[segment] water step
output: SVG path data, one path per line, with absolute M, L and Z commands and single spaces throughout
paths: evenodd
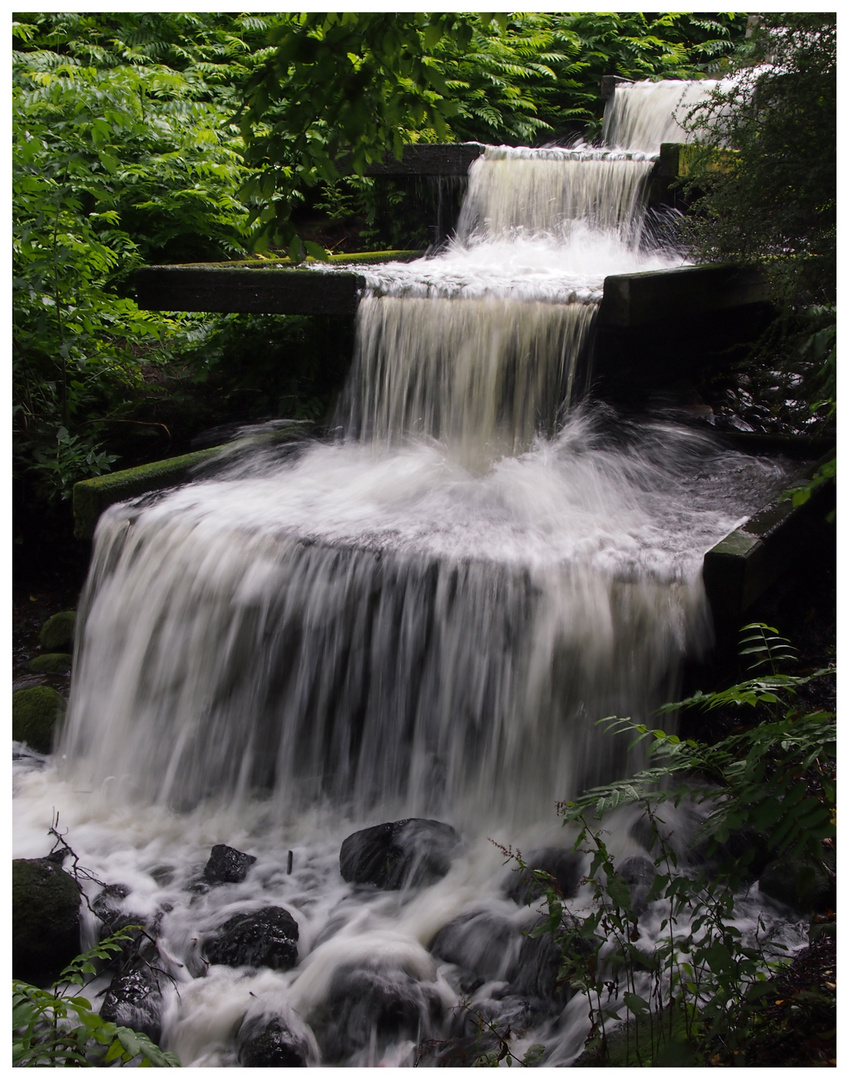
M 778 499 L 766 505 L 712 548 L 704 557 L 704 580 L 719 636 L 736 633 L 754 603 L 784 575 L 790 572 L 806 548 L 805 539 L 814 530 L 822 527 L 825 515 L 834 502 L 834 485 L 828 483 L 803 505 L 794 506 L 790 500 Z M 72 489 L 76 536 L 81 539 L 91 538 L 100 515 L 108 506 L 145 493 L 172 487 L 187 481 L 198 467 L 226 448 L 217 447 L 79 482 Z M 822 455 L 822 443 L 803 439 L 740 434 L 732 441 L 754 453 L 774 453 L 800 459 L 800 469 L 792 481 L 793 485 L 804 483 L 833 452 Z M 297 436 L 294 431 L 281 430 L 271 437 L 286 440 Z

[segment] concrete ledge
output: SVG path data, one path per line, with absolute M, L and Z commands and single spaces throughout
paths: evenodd
M 737 632 L 754 604 L 774 585 L 804 559 L 808 540 L 813 530 L 824 527 L 826 515 L 835 505 L 834 483 L 823 484 L 803 505 L 794 506 L 790 500 L 775 499 L 706 553 L 703 564 L 704 583 L 719 636 Z M 813 476 L 816 469 L 834 456 L 833 452 L 810 464 L 788 482 L 788 487 L 800 486 Z
M 267 261 L 252 260 L 238 263 L 188 264 L 144 267 L 136 271 L 134 278 L 139 306 L 146 310 L 278 314 L 355 315 L 365 280 L 355 272 L 337 271 L 320 275 L 322 263 L 313 260 L 314 270 Z M 418 252 L 394 251 L 331 257 L 331 264 L 368 263 L 407 259 L 417 256 Z
M 414 144 L 404 146 L 400 161 L 388 153 L 383 162 L 370 164 L 366 169 L 366 175 L 375 176 L 423 176 L 466 177 L 470 166 L 485 150 L 484 144 L 474 143 L 460 143 L 456 144 Z
M 605 278 L 598 326 L 621 329 L 638 327 L 653 323 L 662 323 L 717 311 L 743 307 L 767 301 L 767 293 L 762 275 L 757 268 L 722 264 L 713 264 L 668 270 L 609 276 Z
M 98 519 L 105 509 L 114 504 L 139 495 L 173 486 L 186 480 L 192 469 L 215 455 L 222 448 L 214 447 L 157 462 L 119 471 L 76 483 L 73 488 L 72 501 L 74 520 L 74 534 L 79 539 L 89 539 L 93 536 Z
M 660 178 L 666 180 L 689 177 L 692 173 L 694 164 L 698 161 L 700 165 L 712 172 L 723 172 L 735 158 L 739 152 L 730 149 L 710 148 L 690 143 L 663 143 L 660 149 L 660 154 L 656 168 L 656 175 Z

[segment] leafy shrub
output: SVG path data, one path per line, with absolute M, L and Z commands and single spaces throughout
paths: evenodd
M 771 855 L 791 859 L 833 878 L 836 737 L 832 713 L 801 714 L 795 707 L 796 692 L 812 679 L 833 673 L 830 669 L 803 676 L 784 675 L 778 669 L 794 660 L 793 650 L 774 628 L 758 623 L 744 627 L 741 654 L 748 658 L 751 677 L 725 690 L 696 694 L 665 709 L 755 709 L 766 719 L 709 745 L 621 719 L 605 721 L 611 731 L 633 733 L 636 742 L 648 740 L 650 766 L 629 779 L 594 788 L 561 808 L 565 821 L 579 825 L 576 849 L 587 850 L 594 905 L 589 916 L 573 912 L 544 872 L 534 872 L 545 888 L 549 918 L 533 932 L 555 934 L 562 958 L 560 978 L 586 997 L 591 1023 L 586 1057 L 576 1064 L 664 1065 L 742 1064 L 759 1001 L 768 989 L 769 974 L 781 963 L 781 953 L 757 939 L 745 939 L 734 918 L 735 892 L 747 873 L 747 858 L 730 857 L 734 835 L 755 835 Z M 642 807 L 650 826 L 655 876 L 642 903 L 657 902 L 662 911 L 661 936 L 650 955 L 638 945 L 639 911 L 624 871 L 617 866 L 605 842 L 603 823 L 606 815 L 630 803 Z M 703 807 L 704 819 L 696 838 L 704 855 L 714 859 L 714 865 L 698 871 L 680 861 L 663 820 L 663 805 L 685 802 Z
M 99 969 L 99 963 L 113 959 L 133 937 L 132 932 L 138 927 L 125 927 L 70 963 L 50 990 L 41 989 L 20 980 L 13 980 L 12 1063 L 15 1067 L 130 1066 L 178 1067 L 180 1063 L 174 1054 L 161 1050 L 144 1034 L 108 1021 L 99 1016 L 85 997 L 71 992 L 73 987 L 82 987 Z

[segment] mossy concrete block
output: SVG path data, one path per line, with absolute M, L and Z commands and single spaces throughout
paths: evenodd
M 338 270 L 322 273 L 325 264 L 320 260 L 308 260 L 308 267 L 268 261 L 151 266 L 138 269 L 134 277 L 139 306 L 147 310 L 281 314 L 355 315 L 366 284 L 365 278 L 354 268 L 356 264 L 370 264 L 415 257 L 415 252 L 389 251 L 380 253 L 365 253 L 327 260 L 332 265 L 353 265 L 350 271 Z
M 661 147 L 657 168 L 658 175 L 666 179 L 691 177 L 695 170 L 713 172 L 728 172 L 740 154 L 737 150 L 703 146 L 691 143 L 663 143 Z
M 64 611 L 51 616 L 43 625 L 40 632 L 40 644 L 45 651 L 52 653 L 68 650 L 73 647 L 76 618 L 76 613 L 72 611 Z
M 25 743 L 38 753 L 51 753 L 54 733 L 57 724 L 64 715 L 65 701 L 61 694 L 49 687 L 39 686 L 19 690 L 13 693 L 13 739 Z
M 139 466 L 79 482 L 73 488 L 72 500 L 75 528 L 75 536 L 79 539 L 90 539 L 93 535 L 98 520 L 103 511 L 111 505 L 139 495 L 173 486 L 184 481 L 193 468 L 214 456 L 221 448 L 208 448 L 158 462 Z
M 27 665 L 28 670 L 41 674 L 53 674 L 64 675 L 70 671 L 72 664 L 72 655 L 68 653 L 45 653 L 32 658 Z
M 75 879 L 50 859 L 15 859 L 12 863 L 12 900 L 13 932 L 12 977 L 43 986 L 49 984 L 80 951 L 80 889 Z
M 826 527 L 826 517 L 835 500 L 834 483 L 826 483 L 816 490 L 810 499 L 799 505 L 782 496 L 770 502 L 706 553 L 703 562 L 703 580 L 719 634 L 737 630 L 754 604 L 783 576 L 792 572 L 794 565 L 805 559 L 810 535 L 818 528 Z M 788 488 L 809 480 L 829 455 L 805 466 L 788 484 Z
M 603 296 L 598 318 L 599 326 L 627 329 L 657 324 L 661 327 L 672 319 L 681 320 L 761 303 L 767 298 L 765 280 L 759 268 L 726 264 L 706 265 L 608 276 L 604 279 Z

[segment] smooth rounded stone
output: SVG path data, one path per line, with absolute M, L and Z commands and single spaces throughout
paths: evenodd
M 512 971 L 509 986 L 511 994 L 524 999 L 531 999 L 535 1006 L 543 1011 L 550 1006 L 561 1007 L 571 995 L 571 989 L 559 980 L 559 974 L 563 960 L 561 949 L 549 931 L 535 936 L 529 933 L 524 936 L 519 954 Z
M 308 1067 L 316 1064 L 317 1053 L 311 1033 L 294 1031 L 281 1017 L 260 1016 L 247 1018 L 240 1027 L 236 1037 L 238 1062 L 241 1067 Z
M 105 1019 L 148 1035 L 157 1044 L 162 1035 L 162 995 L 159 980 L 153 966 L 156 960 L 155 951 L 151 949 L 151 955 L 146 960 L 138 956 L 130 966 L 115 975 L 104 997 L 100 1010 L 101 1016 Z
M 533 851 L 525 860 L 525 868 L 515 870 L 507 888 L 507 896 L 522 907 L 528 905 L 544 896 L 546 887 L 535 875 L 534 871 L 541 871 L 550 876 L 552 883 L 561 897 L 568 898 L 575 896 L 582 878 L 583 859 L 580 855 L 568 849 L 549 847 Z
M 72 664 L 72 655 L 67 653 L 44 653 L 34 657 L 26 663 L 28 670 L 41 674 L 66 674 L 70 672 Z
M 12 861 L 12 905 L 13 925 L 12 976 L 41 986 L 52 982 L 66 965 L 80 953 L 80 888 L 76 880 L 51 859 L 17 859 Z
M 207 937 L 202 950 L 209 963 L 233 966 L 267 967 L 278 970 L 288 970 L 297 964 L 299 931 L 297 923 L 288 911 L 279 907 L 268 907 L 251 913 L 239 914 L 231 918 Z
M 475 911 L 461 914 L 441 929 L 434 938 L 430 951 L 436 958 L 455 965 L 485 981 L 506 979 L 520 952 L 523 938 L 522 929 L 505 917 L 490 911 Z
M 56 726 L 64 715 L 66 704 L 62 695 L 52 688 L 44 685 L 17 690 L 13 695 L 12 736 L 14 740 L 24 743 L 36 752 L 43 754 L 51 754 Z
M 256 857 L 223 844 L 213 845 L 209 859 L 204 868 L 202 875 L 203 880 L 210 884 L 240 883 L 246 878 L 249 869 L 256 861 Z
M 639 916 L 646 910 L 648 894 L 654 882 L 657 872 L 655 865 L 647 857 L 639 855 L 632 855 L 625 858 L 617 869 L 617 873 L 626 883 L 629 887 L 631 900 L 631 908 L 634 915 Z
M 451 826 L 435 820 L 412 818 L 373 826 L 350 835 L 343 841 L 340 851 L 340 871 L 344 880 L 357 884 L 371 885 L 389 890 L 430 884 L 445 876 L 449 869 L 459 843 L 459 836 Z
M 799 912 L 819 912 L 836 908 L 835 882 L 822 864 L 817 865 L 802 858 L 789 857 L 771 862 L 761 874 L 757 884 L 761 892 Z
M 42 626 L 39 637 L 41 646 L 48 653 L 68 651 L 73 648 L 76 620 L 76 613 L 72 611 L 66 611 L 52 615 Z
M 443 1003 L 435 985 L 421 981 L 402 969 L 393 966 L 342 968 L 333 975 L 327 999 L 315 1025 L 326 1064 L 347 1060 L 356 1051 L 382 1041 L 427 1040 L 433 1036 L 443 1012 Z

